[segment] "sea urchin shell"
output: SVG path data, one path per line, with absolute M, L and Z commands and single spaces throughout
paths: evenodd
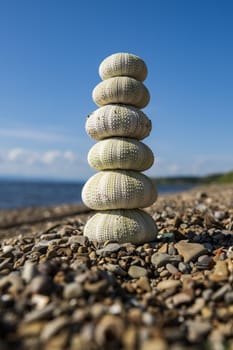
M 136 209 L 131 210 L 112 210 L 99 212 L 89 219 L 84 229 L 84 235 L 88 237 L 91 240 L 97 241 L 101 243 L 107 240 L 115 240 L 121 243 L 130 242 L 134 244 L 138 244 L 151 241 L 155 239 L 157 233 L 157 229 L 155 224 L 151 216 L 142 210 Z

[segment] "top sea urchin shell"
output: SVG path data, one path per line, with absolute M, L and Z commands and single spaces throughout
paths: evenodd
M 145 62 L 139 57 L 135 55 L 127 53 L 116 53 L 106 58 L 101 64 L 99 68 L 99 73 L 100 77 L 104 80 L 117 76 L 128 76 L 140 81 L 145 81 L 147 74 L 147 68 Z

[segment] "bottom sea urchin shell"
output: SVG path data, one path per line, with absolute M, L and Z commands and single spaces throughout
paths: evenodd
M 153 241 L 157 234 L 157 228 L 151 216 L 142 210 L 136 209 L 130 210 L 109 210 L 100 212 L 96 214 L 91 218 L 88 221 L 84 228 L 84 235 L 88 237 L 92 241 L 103 242 L 107 240 L 113 240 L 117 241 L 121 243 L 130 242 L 134 244 L 138 244 Z

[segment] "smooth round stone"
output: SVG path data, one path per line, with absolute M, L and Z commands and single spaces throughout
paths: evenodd
M 121 247 L 118 243 L 110 243 L 103 247 L 104 248 L 98 249 L 96 250 L 96 254 L 102 256 L 106 256 L 119 251 Z
M 152 264 L 156 266 L 157 267 L 165 266 L 168 263 L 177 263 L 181 261 L 181 257 L 178 255 L 170 255 L 166 253 L 161 253 L 157 252 L 152 255 L 151 260 Z
M 145 276 L 147 276 L 147 270 L 145 268 L 134 265 L 132 267 L 131 265 L 128 271 L 129 276 L 133 278 L 139 278 Z
M 182 240 L 175 244 L 175 248 L 177 249 L 179 254 L 184 258 L 184 262 L 187 263 L 196 259 L 201 255 L 205 254 L 207 251 L 207 250 L 204 245 L 197 243 L 189 243 L 189 242 L 185 240 Z
M 175 274 L 179 272 L 177 268 L 173 265 L 169 263 L 167 265 L 166 263 L 166 268 L 171 274 Z
M 181 284 L 179 280 L 171 280 L 167 279 L 169 280 L 164 280 L 158 283 L 157 286 L 156 286 L 159 291 L 161 291 L 172 288 L 176 288 L 180 286 Z
M 82 296 L 83 292 L 83 290 L 80 284 L 73 282 L 74 283 L 70 283 L 66 285 L 65 285 L 63 293 L 63 295 L 65 299 L 69 299 L 78 297 Z

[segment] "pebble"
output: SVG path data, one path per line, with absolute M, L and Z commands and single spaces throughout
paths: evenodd
M 193 343 L 194 342 L 200 342 L 208 333 L 211 329 L 211 324 L 207 321 L 199 321 L 193 320 L 195 321 L 190 320 L 187 322 L 188 332 L 188 340 Z
M 97 325 L 95 329 L 95 338 L 97 343 L 100 347 L 104 347 L 109 337 L 111 337 L 112 341 L 114 338 L 115 342 L 116 347 L 118 343 L 119 346 L 120 345 L 121 339 L 122 336 L 125 328 L 124 324 L 121 318 L 117 316 L 113 315 L 104 315 Z
M 122 276 L 126 276 L 127 274 L 127 272 L 123 270 L 120 266 L 115 264 L 107 263 L 108 264 L 104 264 L 103 267 L 110 272 L 114 273 L 114 274 Z
M 54 335 L 60 330 L 69 325 L 69 319 L 65 316 L 61 316 L 47 323 L 45 327 L 43 329 L 40 336 L 41 341 L 44 342 L 46 341 Z
M 218 300 L 222 299 L 223 296 L 228 292 L 232 291 L 232 288 L 230 284 L 228 283 L 226 284 L 225 284 L 213 293 L 211 299 L 214 300 Z
M 178 255 L 170 255 L 166 253 L 154 253 L 151 258 L 151 262 L 154 266 L 159 267 L 164 266 L 168 263 L 179 263 L 181 261 L 181 257 Z
M 205 254 L 207 251 L 207 250 L 202 244 L 196 243 L 189 243 L 189 242 L 185 240 L 182 240 L 175 244 L 175 248 L 177 249 L 179 254 L 183 257 L 185 263 L 187 263 L 194 260 L 201 255 Z
M 46 306 L 43 309 L 39 310 L 35 310 L 28 312 L 25 317 L 22 322 L 29 323 L 40 320 L 45 320 L 51 317 L 55 308 L 55 305 L 52 303 L 50 303 L 50 304 Z
M 142 276 L 138 278 L 136 282 L 136 286 L 138 287 L 142 290 L 146 292 L 150 292 L 151 291 L 151 287 L 149 279 L 145 276 Z
M 35 293 L 39 294 L 50 295 L 53 291 L 55 286 L 52 279 L 49 276 L 39 275 L 32 279 L 27 287 L 26 292 L 29 293 Z
M 110 243 L 103 247 L 104 248 L 98 249 L 96 250 L 96 254 L 102 256 L 106 256 L 108 255 L 119 251 L 121 247 L 120 244 L 116 243 Z
M 107 280 L 104 279 L 93 283 L 87 282 L 84 283 L 84 290 L 91 294 L 100 293 L 104 291 L 108 285 L 108 284 Z
M 174 306 L 178 306 L 178 305 L 190 303 L 193 299 L 193 296 L 189 294 L 184 292 L 179 292 L 181 293 L 175 294 L 172 298 L 172 299 Z
M 166 268 L 171 274 L 175 274 L 179 273 L 178 269 L 173 265 L 169 263 L 167 265 L 166 263 Z
M 138 278 L 142 277 L 147 276 L 147 270 L 144 268 L 139 266 L 133 265 L 132 267 L 131 265 L 128 271 L 129 276 L 133 278 Z
M 88 238 L 86 236 L 80 235 L 75 235 L 77 236 L 72 236 L 70 237 L 68 242 L 70 243 L 68 244 L 78 244 L 84 246 L 86 246 L 88 242 Z
M 70 299 L 78 297 L 81 297 L 83 294 L 83 289 L 80 284 L 76 283 L 77 282 L 73 282 L 66 285 L 65 286 L 63 291 L 63 295 L 65 299 Z
M 19 347 L 23 349 L 66 349 L 73 350 L 94 349 L 120 349 L 125 350 L 160 349 L 183 350 L 187 348 L 197 350 L 211 347 L 215 350 L 231 349 L 232 340 L 233 294 L 232 286 L 233 278 L 233 231 L 233 186 L 219 189 L 192 190 L 179 194 L 160 196 L 156 204 L 146 209 L 155 217 L 159 233 L 155 241 L 137 246 L 130 243 L 120 244 L 108 241 L 101 245 L 96 242 L 90 242 L 82 233 L 88 214 L 83 217 L 79 215 L 51 221 L 47 220 L 50 209 L 44 210 L 46 221 L 28 225 L 21 225 L 3 232 L 0 255 L 0 326 L 2 333 L 0 348 L 13 349 Z M 25 213 L 31 221 L 33 211 L 43 212 L 43 209 L 33 208 L 13 212 L 18 215 L 18 220 L 25 220 Z M 0 211 L 0 226 L 6 219 L 8 214 L 4 214 Z M 10 223 L 15 220 L 9 211 Z M 197 192 L 206 194 L 196 197 Z
M 141 350 L 167 350 L 168 348 L 166 341 L 163 339 L 159 338 L 155 337 L 157 338 L 146 340 L 142 345 Z
M 172 288 L 176 288 L 180 286 L 181 284 L 179 280 L 173 280 L 169 279 L 171 280 L 165 280 L 158 283 L 156 287 L 159 291 L 161 291 Z
M 189 265 L 182 262 L 181 261 L 178 265 L 178 268 L 180 272 L 184 273 L 184 274 L 189 272 Z
M 38 271 L 35 263 L 33 263 L 29 261 L 27 261 L 24 265 L 22 272 L 22 279 L 27 283 L 28 283 L 37 275 Z
M 199 268 L 197 269 L 206 269 L 210 268 L 213 263 L 213 261 L 212 257 L 211 257 L 207 255 L 201 255 L 197 260 L 197 264 L 195 265 Z
M 227 280 L 228 278 L 228 271 L 227 266 L 225 261 L 219 260 L 217 260 L 213 272 L 209 275 L 209 279 L 212 281 L 217 282 L 222 282 Z
M 46 322 L 44 321 L 34 321 L 36 322 L 32 322 L 29 324 L 21 323 L 18 328 L 16 333 L 22 337 L 38 337 L 40 334 L 43 328 L 46 324 Z
M 196 298 L 195 302 L 194 303 L 191 307 L 188 308 L 187 313 L 190 315 L 195 315 L 200 312 L 205 305 L 205 299 L 203 298 Z
M 230 291 L 226 293 L 224 297 L 224 300 L 226 304 L 233 304 L 233 291 Z

